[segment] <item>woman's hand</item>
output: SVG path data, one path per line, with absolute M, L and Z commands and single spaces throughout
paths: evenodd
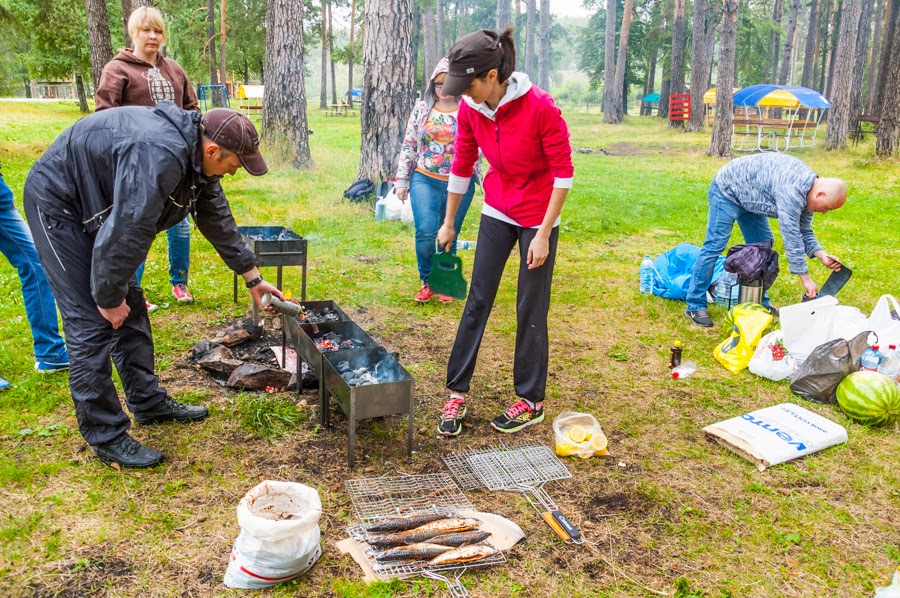
M 456 232 L 453 226 L 449 225 L 445 222 L 438 231 L 437 236 L 437 240 L 440 247 L 445 251 L 450 251 L 452 245 L 456 234 Z
M 408 196 L 408 188 L 404 188 L 396 187 L 396 194 L 398 198 L 402 201 L 406 200 Z
M 549 238 L 537 234 L 531 242 L 529 246 L 527 260 L 529 270 L 537 269 L 544 264 L 549 254 Z

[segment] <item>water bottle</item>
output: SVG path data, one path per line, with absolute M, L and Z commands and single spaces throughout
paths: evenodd
M 640 292 L 643 294 L 652 294 L 653 276 L 653 269 L 654 271 L 653 263 L 648 253 L 640 264 Z
M 716 296 L 715 303 L 722 306 L 727 309 L 737 304 L 738 299 L 739 287 L 737 283 L 737 274 L 725 271 L 720 278 L 716 287 Z
M 860 370 L 877 371 L 883 360 L 883 356 L 879 349 L 879 345 L 873 345 L 863 353 L 860 360 Z
M 895 381 L 900 371 L 900 352 L 898 352 L 896 345 L 890 344 L 887 352 L 885 352 L 883 359 L 877 370 L 877 371 Z
M 458 240 L 456 246 L 457 250 L 475 250 L 476 246 L 476 241 L 462 240 Z
M 693 361 L 683 361 L 680 365 L 672 369 L 671 376 L 674 379 L 680 379 L 685 378 L 697 371 L 697 363 Z
M 375 220 L 377 221 L 386 219 L 386 197 L 379 197 L 375 204 Z

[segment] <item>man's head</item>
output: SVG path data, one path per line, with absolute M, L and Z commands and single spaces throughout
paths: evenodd
M 843 206 L 846 200 L 847 194 L 847 186 L 841 179 L 835 178 L 827 178 L 817 177 L 807 195 L 807 210 L 824 214 L 829 211 L 837 209 Z
M 255 127 L 248 117 L 237 111 L 225 108 L 219 108 L 208 111 L 202 118 L 202 151 L 203 157 L 202 172 L 208 176 L 234 174 L 242 165 L 251 175 L 260 176 L 266 173 L 268 168 L 259 150 L 259 137 Z

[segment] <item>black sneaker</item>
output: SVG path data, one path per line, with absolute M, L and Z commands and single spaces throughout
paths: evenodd
M 496 430 L 506 433 L 514 433 L 530 425 L 543 421 L 544 417 L 543 407 L 535 408 L 523 400 L 519 400 L 508 408 L 504 413 L 492 420 L 490 425 Z
M 143 468 L 155 466 L 163 461 L 163 453 L 145 446 L 135 440 L 127 433 L 123 433 L 108 443 L 92 447 L 96 455 L 104 463 L 114 462 L 124 467 L 131 468 Z
M 438 432 L 443 435 L 451 437 L 460 435 L 462 429 L 462 421 L 465 416 L 467 411 L 465 399 L 459 398 L 451 398 L 445 405 L 439 425 Z
M 134 418 L 137 423 L 144 425 L 149 425 L 171 421 L 175 421 L 185 423 L 203 420 L 208 414 L 208 408 L 204 406 L 200 406 L 186 405 L 166 396 L 155 409 L 134 413 Z
M 713 322 L 706 310 L 697 310 L 695 311 L 686 311 L 685 315 L 695 324 L 702 327 L 713 327 Z

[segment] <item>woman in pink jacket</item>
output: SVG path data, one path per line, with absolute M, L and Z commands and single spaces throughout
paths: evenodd
M 469 389 L 486 323 L 494 302 L 506 261 L 518 243 L 520 260 L 517 291 L 517 333 L 514 364 L 514 388 L 519 399 L 490 423 L 493 428 L 509 434 L 542 420 L 549 357 L 547 320 L 561 209 L 573 179 L 568 128 L 550 94 L 532 85 L 525 73 L 514 72 L 515 52 L 511 27 L 500 34 L 486 29 L 463 36 L 449 52 L 449 71 L 444 83 L 444 93 L 465 96 L 460 108 L 455 153 L 450 175 L 445 221 L 438 233 L 438 243 L 448 251 L 455 237 L 454 219 L 461 196 L 468 187 L 480 149 L 490 165 L 483 182 L 485 195 L 469 294 L 448 364 L 447 387 L 451 393 L 439 423 L 439 433 L 456 437 L 461 431 Z

